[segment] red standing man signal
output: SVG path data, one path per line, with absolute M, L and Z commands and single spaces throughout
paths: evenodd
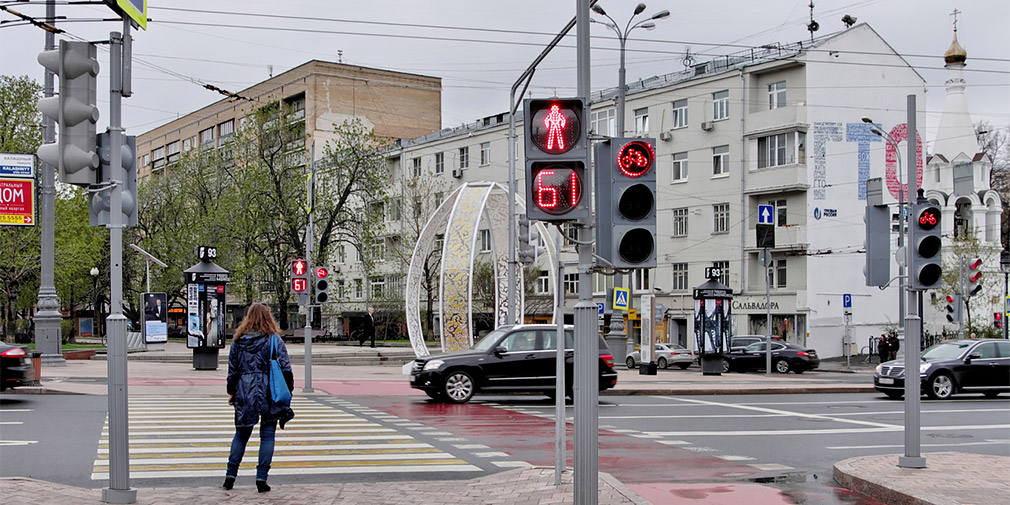
M 566 124 L 566 119 L 559 109 L 559 105 L 553 103 L 550 113 L 544 118 L 544 124 L 548 129 L 547 150 L 554 150 L 553 146 L 555 138 L 557 139 L 557 149 L 563 151 L 565 148 L 562 130 Z

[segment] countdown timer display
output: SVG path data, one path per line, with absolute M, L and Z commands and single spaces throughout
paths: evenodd
M 578 171 L 565 165 L 555 164 L 548 164 L 541 167 L 534 168 L 535 172 L 530 189 L 534 204 L 543 212 L 553 215 L 559 215 L 564 214 L 577 207 L 582 198 L 582 174 Z

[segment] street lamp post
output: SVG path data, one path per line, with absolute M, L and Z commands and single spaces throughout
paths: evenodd
M 616 109 L 616 137 L 625 137 L 625 107 L 626 85 L 625 51 L 627 38 L 632 30 L 639 28 L 650 30 L 655 28 L 654 20 L 662 19 L 671 15 L 668 10 L 659 11 L 648 18 L 632 23 L 636 17 L 646 10 L 645 3 L 638 3 L 622 30 L 616 21 L 598 4 L 591 6 L 594 12 L 607 18 L 609 22 L 590 18 L 591 22 L 601 24 L 616 33 L 620 47 L 620 56 L 618 94 Z M 611 315 L 610 330 L 607 337 L 608 345 L 615 356 L 619 356 L 622 349 L 627 355 L 634 351 L 634 343 L 633 332 L 630 327 L 626 337 L 624 330 L 623 317 L 618 317 L 619 312 L 615 311 Z M 620 274 L 614 274 L 614 288 L 622 287 Z M 633 276 L 629 274 L 628 279 L 629 288 L 633 289 Z M 618 366 L 623 367 L 624 359 L 617 359 Z M 629 296 L 629 307 L 630 309 L 633 296 Z M 629 318 L 629 325 L 632 324 Z
M 898 165 L 897 168 L 898 188 L 899 192 L 898 202 L 899 218 L 899 231 L 897 243 L 899 251 L 904 244 L 905 216 L 905 206 L 904 185 L 902 181 L 902 162 L 898 142 L 886 132 L 875 126 L 871 129 L 871 133 L 879 136 L 894 148 Z M 899 286 L 899 315 L 898 322 L 899 330 L 904 330 L 904 317 L 906 313 L 905 306 L 905 273 L 906 265 L 899 264 L 898 278 Z M 865 123 L 874 124 L 873 120 L 865 116 L 860 119 Z
M 1007 310 L 1008 286 L 1008 278 L 1010 278 L 1010 251 L 1004 249 L 1001 253 L 1000 264 L 1002 272 L 1004 273 L 1004 296 L 1003 303 L 1000 304 L 1002 313 L 1001 318 L 1003 334 L 1003 338 L 1006 339 L 1010 338 L 1010 333 L 1008 333 L 1008 326 L 1006 318 Z
M 94 303 L 93 310 L 96 323 L 92 336 L 93 338 L 95 334 L 100 334 L 101 316 L 100 318 L 99 305 L 100 301 L 97 286 L 98 276 L 100 272 L 97 267 L 92 267 L 89 272 L 93 280 L 93 287 Z

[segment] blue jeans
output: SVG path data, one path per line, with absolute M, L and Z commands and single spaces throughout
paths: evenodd
M 266 482 L 274 451 L 277 420 L 260 422 L 260 440 L 256 480 Z M 231 446 L 226 473 L 226 477 L 237 477 L 239 467 L 245 452 L 247 443 L 254 427 L 237 427 Z

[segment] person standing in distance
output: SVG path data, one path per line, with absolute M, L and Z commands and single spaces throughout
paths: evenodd
M 878 340 L 877 345 L 877 349 L 880 360 L 880 364 L 890 360 L 890 349 L 888 340 L 886 334 L 881 334 Z
M 368 307 L 365 322 L 364 334 L 363 336 L 362 343 L 366 340 L 370 340 L 370 347 L 375 349 L 375 330 L 374 307 Z
M 294 381 L 289 357 L 269 308 L 263 303 L 253 303 L 236 330 L 230 351 L 227 381 L 228 403 L 234 406 L 236 431 L 232 442 L 223 488 L 231 490 L 237 476 L 239 467 L 254 426 L 259 423 L 260 444 L 256 478 L 258 492 L 266 492 L 270 490 L 267 480 L 274 450 L 276 428 L 279 420 L 282 428 L 294 415 L 289 406 L 274 404 L 270 397 L 269 374 L 272 349 L 271 341 L 276 340 L 276 356 L 289 390 L 294 391 Z

